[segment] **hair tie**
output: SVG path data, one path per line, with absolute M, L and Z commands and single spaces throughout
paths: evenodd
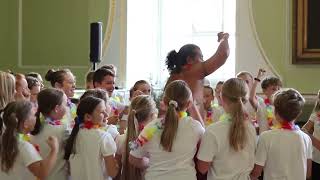
M 178 105 L 177 101 L 173 100 L 170 100 L 169 103 L 169 105 L 173 105 L 176 109 L 178 106 Z

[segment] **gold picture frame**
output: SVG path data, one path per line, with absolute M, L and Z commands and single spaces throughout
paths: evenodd
M 319 9 L 315 9 L 315 5 L 320 5 L 319 0 L 293 0 L 293 52 L 292 50 L 293 56 L 293 64 L 320 64 L 320 13 Z

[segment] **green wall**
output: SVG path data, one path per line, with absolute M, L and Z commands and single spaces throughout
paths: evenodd
M 292 39 L 292 0 L 260 0 L 258 1 L 252 0 L 253 12 L 254 19 L 256 26 L 257 32 L 263 48 L 272 64 L 282 77 L 286 87 L 293 87 L 304 93 L 316 93 L 320 87 L 320 65 L 293 65 L 291 57 Z M 289 18 L 287 15 L 289 13 Z
M 90 69 L 90 64 L 88 60 L 89 52 L 89 35 L 90 31 L 89 26 L 90 22 L 100 21 L 103 22 L 103 30 L 105 31 L 107 22 L 107 18 L 109 10 L 109 0 L 44 0 L 30 0 L 26 1 L 20 0 L 1 0 L 0 5 L 0 19 L 1 23 L 0 32 L 0 70 L 5 70 L 10 69 L 16 72 L 27 73 L 25 72 L 35 71 L 40 73 L 44 76 L 46 72 L 49 68 L 65 67 L 70 68 L 77 78 L 77 87 L 84 87 L 84 80 L 86 72 Z M 19 11 L 21 20 L 19 22 Z M 21 38 L 19 39 L 19 33 Z

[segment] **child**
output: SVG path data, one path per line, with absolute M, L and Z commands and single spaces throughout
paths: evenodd
M 16 81 L 15 81 L 16 83 L 16 87 L 15 85 L 16 89 L 15 100 L 30 100 L 30 91 L 28 87 L 28 84 L 24 75 L 17 73 L 19 74 L 15 74 Z
M 26 74 L 26 77 L 33 77 L 36 78 L 39 82 L 42 90 L 44 88 L 43 81 L 43 80 L 40 74 L 36 72 L 28 72 L 30 73 Z
M 110 97 L 110 101 L 108 101 L 108 102 L 112 109 L 112 113 L 110 117 L 109 116 L 110 121 L 115 122 L 117 122 L 114 124 L 117 124 L 119 120 L 119 116 L 125 108 L 125 105 L 119 102 L 120 101 L 116 99 L 118 98 L 112 98 L 113 93 L 115 88 L 115 74 L 110 70 L 102 67 L 102 68 L 99 69 L 95 71 L 93 78 L 93 83 L 95 88 L 99 88 L 104 90 L 108 92 L 108 96 Z
M 275 77 L 268 77 L 266 78 L 262 81 L 261 86 L 264 96 L 263 100 L 257 98 L 256 93 L 256 88 L 258 84 L 261 80 L 260 79 L 264 76 L 265 70 L 261 69 L 260 68 L 258 74 L 256 78 L 254 78 L 255 81 L 251 90 L 250 95 L 250 101 L 252 105 L 256 110 L 257 108 L 257 119 L 259 126 L 259 134 L 260 134 L 265 131 L 270 130 L 270 128 L 276 124 L 277 124 L 277 122 L 274 117 L 274 108 L 273 104 L 271 100 L 274 93 L 279 90 L 282 86 L 281 80 Z
M 108 103 L 109 99 L 106 91 L 101 89 L 89 89 L 91 90 L 87 90 L 80 98 L 80 101 L 86 97 L 90 96 L 102 99 L 103 100 L 106 102 L 106 113 L 109 115 L 111 112 L 111 108 L 109 104 Z M 110 133 L 110 135 L 114 138 L 112 139 L 116 139 L 119 134 L 119 133 L 116 126 L 112 124 L 115 122 L 109 122 L 109 121 L 103 124 L 104 130 L 106 130 L 106 132 Z
M 223 180 L 237 179 L 238 180 L 247 180 L 254 165 L 254 155 L 256 143 L 256 135 L 255 130 L 251 123 L 244 106 L 247 100 L 246 97 L 248 89 L 244 81 L 236 78 L 232 78 L 224 82 L 222 89 L 222 104 L 226 114 L 222 115 L 219 122 L 213 124 L 207 127 L 205 134 L 202 138 L 201 143 L 197 157 L 198 158 L 197 167 L 200 172 L 204 174 L 209 170 L 207 179 L 212 180 L 216 179 Z
M 93 81 L 94 71 L 89 71 L 86 76 L 86 82 L 85 80 L 86 85 L 86 89 L 94 89 Z
M 320 179 L 320 91 L 318 91 L 317 98 L 314 109 L 307 123 L 303 126 L 302 130 L 307 133 L 310 137 L 312 141 L 313 146 L 312 165 L 312 178 L 313 180 L 317 180 Z
M 33 180 L 37 178 L 41 179 L 45 179 L 50 172 L 56 162 L 58 150 L 59 146 L 56 138 L 51 136 L 47 139 L 46 143 L 50 148 L 49 152 L 45 159 L 42 159 L 38 151 L 38 148 L 30 143 L 30 138 L 28 133 L 34 128 L 35 121 L 35 111 L 34 111 L 31 103 L 27 101 L 15 101 L 17 102 L 12 102 L 7 105 L 3 112 L 2 119 L 0 115 L 0 125 L 4 124 L 6 128 L 4 132 L 1 137 L 0 154 L 1 163 L 0 178 L 2 180 Z
M 82 99 L 80 102 L 77 109 L 77 118 L 76 123 L 68 140 L 65 149 L 65 154 L 64 158 L 69 161 L 70 165 L 71 179 L 78 180 L 112 180 L 109 176 L 114 177 L 118 174 L 118 166 L 114 157 L 116 150 L 116 145 L 110 134 L 101 129 L 100 129 L 107 115 L 106 110 L 105 102 L 101 99 L 90 96 Z
M 248 87 L 249 91 L 247 93 L 247 99 L 249 99 L 251 90 L 252 90 L 253 86 L 253 77 L 251 73 L 246 71 L 241 71 L 235 76 L 238 78 L 244 80 L 246 84 Z M 257 113 L 257 108 L 255 108 L 248 100 L 244 105 L 253 124 L 257 130 L 258 131 Z M 255 97 L 260 101 L 262 101 L 263 100 L 259 97 Z
M 312 143 L 310 137 L 299 129 L 299 128 L 294 122 L 302 112 L 302 109 L 304 105 L 304 99 L 299 92 L 293 89 L 288 89 L 277 92 L 274 96 L 275 117 L 279 124 L 280 125 L 271 130 L 263 132 L 260 136 L 257 148 L 254 168 L 251 174 L 251 179 L 256 179 L 260 176 L 262 169 L 264 172 L 264 180 L 282 179 L 295 180 L 302 180 L 308 178 L 311 173 Z
M 57 70 L 57 71 L 50 69 L 47 73 L 45 77 L 46 81 L 50 81 L 52 87 L 59 89 L 60 89 L 66 94 L 68 102 L 68 110 L 65 117 L 64 116 L 63 121 L 69 122 L 69 125 L 72 127 L 74 123 L 73 120 L 75 118 L 76 114 L 76 106 L 75 104 L 71 102 L 70 97 L 71 99 L 74 95 L 74 91 L 76 87 L 76 83 L 75 78 L 71 71 L 68 69 Z
M 123 163 L 122 165 L 121 180 L 130 180 L 132 179 L 137 180 L 141 180 L 143 176 L 140 169 L 138 169 L 129 164 L 129 158 L 130 150 L 128 144 L 138 138 L 138 136 L 143 129 L 147 124 L 148 122 L 157 117 L 157 112 L 156 105 L 152 97 L 144 95 L 136 96 L 132 101 L 130 105 L 128 120 L 128 128 L 125 134 L 121 135 L 117 139 L 117 155 L 119 160 Z
M 31 101 L 33 105 L 36 109 L 38 107 L 37 100 L 37 95 L 39 94 L 41 87 L 40 83 L 36 78 L 29 76 L 26 77 L 26 78 L 28 85 L 28 86 L 30 93 L 30 103 Z
M 41 151 L 41 156 L 45 156 L 49 154 L 50 150 L 46 144 L 46 139 L 51 136 L 56 136 L 60 147 L 60 149 L 57 157 L 57 161 L 50 174 L 48 175 L 47 180 L 57 180 L 55 179 L 63 180 L 67 180 L 67 173 L 66 162 L 63 158 L 64 153 L 63 148 L 63 144 L 66 139 L 70 133 L 68 131 L 68 126 L 67 122 L 63 122 L 62 118 L 63 118 L 67 110 L 67 98 L 63 91 L 57 89 L 49 88 L 41 91 L 38 95 L 38 111 L 36 114 L 36 125 L 34 129 L 30 134 L 35 135 L 31 138 L 31 142 L 35 144 L 39 144 Z
M 138 80 L 140 81 L 135 82 L 134 86 L 130 89 L 130 95 L 129 99 L 130 101 L 134 98 L 140 95 L 151 95 L 151 87 L 149 83 L 147 81 L 143 80 Z M 120 120 L 119 124 L 120 128 L 119 130 L 122 135 L 127 127 L 127 123 L 129 108 L 130 107 L 126 106 L 122 113 L 120 115 Z
M 222 86 L 224 82 L 223 81 L 219 81 L 216 85 L 215 90 L 215 95 L 217 102 L 216 100 L 216 104 L 219 104 L 217 105 L 222 106 L 221 98 L 221 94 Z
M 205 122 L 204 122 L 206 127 L 213 123 L 213 122 L 217 122 L 220 116 L 221 115 L 223 114 L 223 110 L 218 106 L 214 104 L 213 103 L 214 97 L 214 93 L 213 89 L 209 86 L 204 86 L 204 107 L 206 111 L 206 117 Z
M 192 103 L 192 93 L 186 82 L 180 80 L 176 80 L 167 85 L 165 91 L 163 100 L 168 108 L 164 119 L 156 119 L 148 124 L 141 133 L 135 143 L 131 143 L 132 150 L 131 150 L 129 159 L 132 164 L 137 167 L 142 168 L 148 167 L 145 174 L 145 180 L 151 180 L 176 179 L 192 180 L 196 179 L 196 170 L 195 170 L 193 158 L 197 150 L 197 145 L 204 131 L 204 129 L 200 122 L 187 115 L 186 111 Z
M 7 104 L 13 101 L 14 101 L 15 91 L 15 77 L 9 73 L 1 71 L 0 72 L 0 110 L 3 110 Z

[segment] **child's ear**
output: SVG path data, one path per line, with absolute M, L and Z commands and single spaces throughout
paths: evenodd
M 61 84 L 57 82 L 55 82 L 54 87 L 57 88 L 62 88 L 62 84 Z
M 56 105 L 54 109 L 54 112 L 57 113 L 58 113 L 58 112 L 60 109 L 60 105 Z
M 192 103 L 193 103 L 192 100 L 188 100 L 187 105 L 187 109 L 191 107 Z
M 91 115 L 86 113 L 84 116 L 84 120 L 87 121 L 92 121 L 92 116 Z

